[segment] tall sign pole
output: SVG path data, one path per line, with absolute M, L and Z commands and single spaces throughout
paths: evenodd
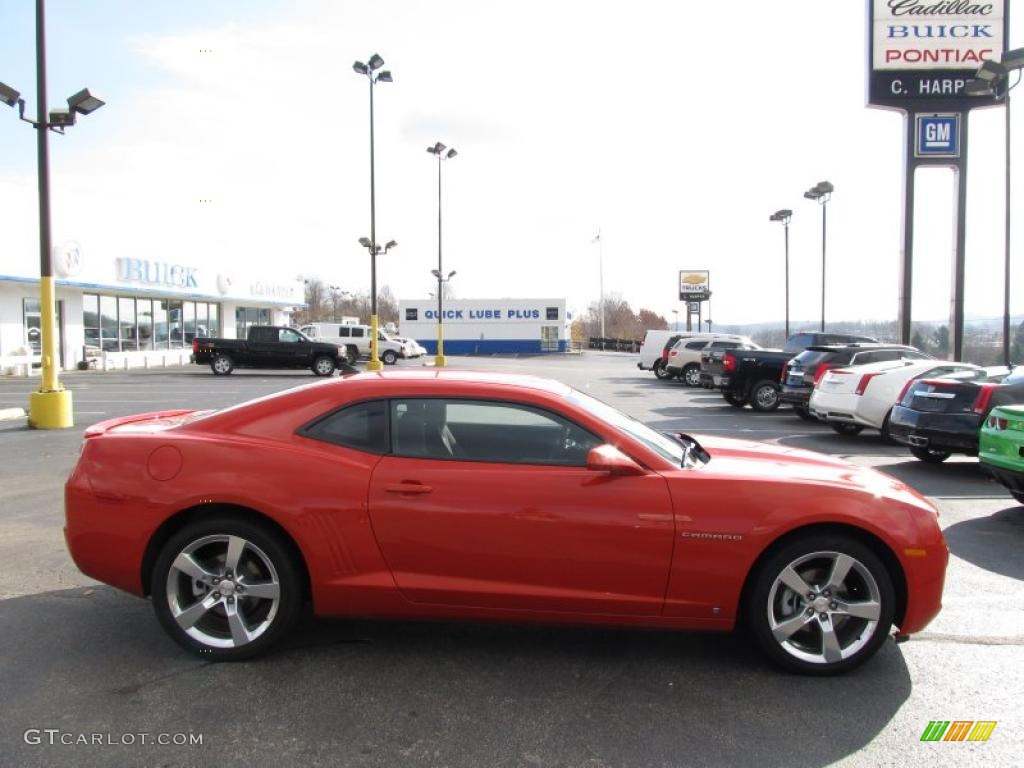
M 868 106 L 902 111 L 904 118 L 903 204 L 898 319 L 901 343 L 910 344 L 912 330 L 914 198 L 917 168 L 924 166 L 948 167 L 954 171 L 956 198 L 953 220 L 954 242 L 949 329 L 952 358 L 959 361 L 963 357 L 964 279 L 966 271 L 966 192 L 968 115 L 971 109 L 997 105 L 998 99 L 966 95 L 965 85 L 984 60 L 997 60 L 1005 49 L 1008 32 L 1008 2 L 1004 0 L 927 2 L 923 0 L 866 0 L 868 52 L 867 95 Z

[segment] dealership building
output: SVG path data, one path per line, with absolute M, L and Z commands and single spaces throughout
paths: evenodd
M 446 300 L 443 305 L 444 350 L 446 354 L 459 355 L 513 353 L 566 352 L 569 346 L 571 316 L 566 312 L 566 299 L 505 299 Z M 436 354 L 437 344 L 438 309 L 436 299 L 399 300 L 400 335 L 415 339 L 432 354 Z
M 71 369 L 88 356 L 118 367 L 142 367 L 187 361 L 192 339 L 197 336 L 244 337 L 248 326 L 256 324 L 288 324 L 290 310 L 304 305 L 303 281 L 252 271 L 243 273 L 205 259 L 184 257 L 173 261 L 134 256 L 109 256 L 85 252 L 70 242 L 54 249 L 53 262 L 57 304 L 58 355 L 61 368 Z M 22 252 L 0 264 L 0 373 L 29 369 L 39 363 L 41 316 L 39 300 L 39 266 L 37 254 Z

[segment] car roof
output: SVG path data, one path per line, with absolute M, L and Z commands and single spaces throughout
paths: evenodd
M 430 381 L 465 384 L 489 384 L 533 389 L 563 396 L 570 391 L 570 387 L 552 379 L 524 374 L 514 374 L 445 368 L 406 368 L 397 370 L 369 372 L 362 372 L 344 376 L 342 380 L 355 383 L 368 383 L 374 380 L 382 380 L 390 382 L 413 382 L 420 383 Z
M 920 352 L 917 348 L 907 345 L 885 343 L 883 342 L 852 342 L 849 343 L 813 345 L 806 348 L 805 351 L 837 352 L 842 351 L 862 349 L 869 350 L 905 350 L 909 351 Z

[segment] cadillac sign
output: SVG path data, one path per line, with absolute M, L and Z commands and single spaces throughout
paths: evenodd
M 703 301 L 709 299 L 711 294 L 709 286 L 709 271 L 680 271 L 679 276 L 679 301 Z
M 901 109 L 926 109 L 942 104 L 953 104 L 965 100 L 964 86 L 986 59 L 998 60 L 1004 49 L 1007 30 L 1006 0 L 975 2 L 968 0 L 867 0 L 869 49 L 868 100 L 869 105 Z M 971 97 L 972 106 L 985 106 L 994 103 L 991 97 Z

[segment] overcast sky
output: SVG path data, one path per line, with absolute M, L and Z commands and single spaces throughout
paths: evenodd
M 376 87 L 377 240 L 397 239 L 399 247 L 379 260 L 378 279 L 400 298 L 426 297 L 437 258 L 436 161 L 424 149 L 438 139 L 460 151 L 444 168 L 445 264 L 459 298 L 564 297 L 579 311 L 599 295 L 597 229 L 602 229 L 606 291 L 672 318 L 679 269 L 710 269 L 715 323 L 744 323 L 783 318 L 783 232 L 767 215 L 791 207 L 792 317 L 813 319 L 820 313 L 821 211 L 801 193 L 824 178 L 837 187 L 828 209 L 828 319 L 895 319 L 900 241 L 901 116 L 865 107 L 865 7 L 861 1 L 650 2 L 381 0 L 371 3 L 319 0 L 49 0 L 50 106 L 87 85 L 108 105 L 51 142 L 55 241 L 78 240 L 87 258 L 141 257 L 200 265 L 208 258 L 288 275 L 315 275 L 349 290 L 369 288 L 369 258 L 356 241 L 369 233 L 368 84 L 350 65 L 379 51 L 396 82 Z M 967 314 L 997 316 L 1002 307 L 1003 113 L 996 107 L 970 117 Z M 952 173 L 932 169 L 919 178 L 914 319 L 948 317 L 953 203 Z M 19 250 L 37 253 L 34 132 L 4 109 L 0 123 L 0 261 Z M 0 80 L 21 90 L 35 110 L 33 3 L 0 0 Z M 1011 23 L 1010 48 L 1024 44 L 1020 13 Z M 1024 286 L 1024 264 L 1015 246 L 1015 285 Z M 1024 200 L 1024 176 L 1014 162 L 1018 199 Z M 1024 312 L 1024 291 L 1016 290 L 1013 312 Z

